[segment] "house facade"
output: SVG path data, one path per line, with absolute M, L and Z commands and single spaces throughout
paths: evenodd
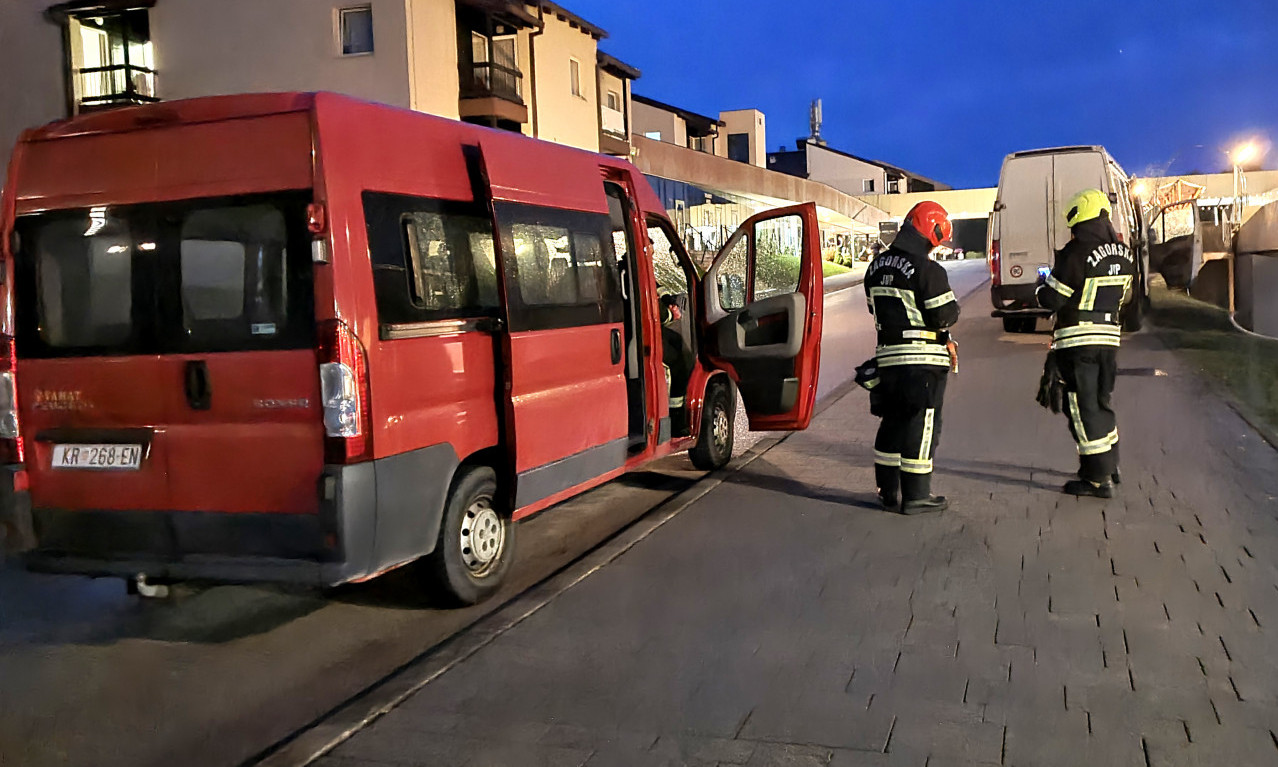
M 494 0 L 216 0 L 79 0 L 52 5 L 46 0 L 5 0 L 0 6 L 0 102 L 0 160 L 4 161 L 22 129 L 91 110 L 158 101 L 246 92 L 328 90 L 424 112 L 510 130 L 593 151 L 629 155 L 630 83 L 639 71 L 599 51 L 598 44 L 608 33 L 555 3 Z

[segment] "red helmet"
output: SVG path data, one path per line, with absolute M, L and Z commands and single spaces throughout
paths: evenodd
M 907 215 L 906 220 L 914 229 L 920 233 L 935 247 L 951 237 L 953 228 L 946 211 L 940 204 L 932 201 L 924 201 L 914 206 Z

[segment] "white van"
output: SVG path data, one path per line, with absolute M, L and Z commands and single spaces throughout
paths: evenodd
M 987 255 L 991 276 L 992 316 L 1002 317 L 1006 332 L 1033 332 L 1037 318 L 1052 314 L 1038 305 L 1034 292 L 1039 274 L 1052 267 L 1055 253 L 1070 240 L 1070 231 L 1062 215 L 1062 206 L 1079 191 L 1094 187 L 1107 194 L 1113 205 L 1112 221 L 1120 237 L 1136 253 L 1139 269 L 1135 299 L 1124 309 L 1123 324 L 1125 330 L 1138 330 L 1147 299 L 1148 257 L 1139 210 L 1130 193 L 1128 176 L 1102 146 L 1075 146 L 1022 151 L 1008 155 L 1003 162 L 996 201 L 990 221 Z

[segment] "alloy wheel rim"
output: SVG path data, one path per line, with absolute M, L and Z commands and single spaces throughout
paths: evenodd
M 720 451 L 724 451 L 729 447 L 728 443 L 731 425 L 725 408 L 720 405 L 716 405 L 714 413 L 712 429 L 712 434 L 715 445 Z

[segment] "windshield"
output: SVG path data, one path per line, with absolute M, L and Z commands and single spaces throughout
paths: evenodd
M 163 353 L 196 353 L 308 347 L 313 344 L 313 305 L 310 256 L 304 213 L 309 194 L 296 193 L 112 207 L 104 206 L 23 216 L 17 223 L 21 251 L 16 263 L 17 289 L 18 351 L 24 358 Z

